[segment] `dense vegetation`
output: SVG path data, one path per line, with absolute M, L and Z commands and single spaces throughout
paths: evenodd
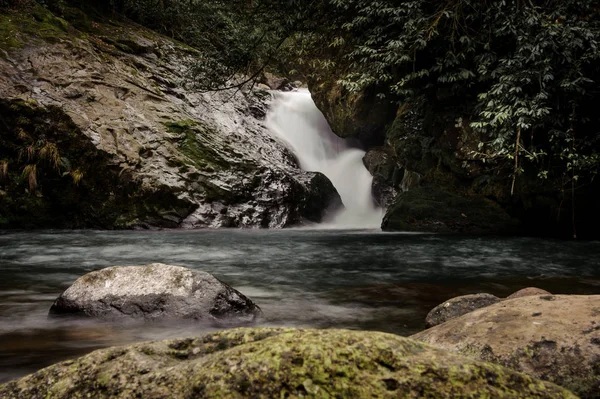
M 373 85 L 382 88 L 381 94 L 403 103 L 423 96 L 434 106 L 467 109 L 457 112 L 457 124 L 467 124 L 479 134 L 479 145 L 472 155 L 510 181 L 510 195 L 514 193 L 518 176 L 527 175 L 546 191 L 555 192 L 561 203 L 568 202 L 572 216 L 572 229 L 575 236 L 575 192 L 580 189 L 589 194 L 588 186 L 596 178 L 600 159 L 598 154 L 599 144 L 598 116 L 592 105 L 599 97 L 600 59 L 600 8 L 595 1 L 430 1 L 377 2 L 359 1 L 335 1 L 338 6 L 352 11 L 353 17 L 342 26 L 354 39 L 345 56 L 352 61 L 353 70 L 341 82 L 352 92 Z
M 528 1 L 391 1 L 333 0 L 338 7 L 350 11 L 352 17 L 342 26 L 354 39 L 345 56 L 352 61 L 353 70 L 341 81 L 348 90 L 356 91 L 372 85 L 382 88 L 381 95 L 403 102 L 422 96 L 438 99 L 442 91 L 448 103 L 468 104 L 470 127 L 481 134 L 478 150 L 474 155 L 494 168 L 504 169 L 511 179 L 511 196 L 514 192 L 517 177 L 526 171 L 550 182 L 549 187 L 559 191 L 568 190 L 573 197 L 576 190 L 591 183 L 596 177 L 600 165 L 598 115 L 593 104 L 600 98 L 600 5 L 594 0 Z M 344 41 L 342 35 L 334 44 Z

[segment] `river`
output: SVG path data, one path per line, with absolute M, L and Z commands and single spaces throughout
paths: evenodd
M 78 231 L 0 232 L 0 382 L 21 376 L 58 361 L 86 353 L 94 349 L 138 341 L 195 335 L 214 330 L 216 326 L 196 324 L 114 324 L 89 321 L 58 321 L 47 318 L 47 312 L 55 298 L 76 279 L 87 272 L 114 265 L 136 265 L 157 262 L 186 266 L 211 273 L 250 297 L 264 310 L 265 318 L 260 325 L 381 330 L 406 336 L 424 328 L 424 318 L 431 308 L 451 297 L 467 293 L 488 292 L 503 297 L 525 286 L 537 286 L 555 293 L 600 294 L 600 242 L 573 242 L 523 238 L 466 237 L 419 234 L 401 234 L 354 230 L 257 230 L 129 231 L 122 232 Z

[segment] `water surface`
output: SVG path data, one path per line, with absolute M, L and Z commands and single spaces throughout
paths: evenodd
M 186 266 L 211 273 L 253 299 L 265 312 L 264 325 L 365 329 L 408 335 L 424 328 L 424 316 L 434 306 L 453 296 L 484 291 L 503 297 L 525 286 L 537 286 L 555 293 L 600 294 L 600 242 L 572 242 L 522 238 L 456 237 L 436 235 L 396 234 L 366 231 L 272 230 L 203 230 L 197 231 L 117 232 L 83 231 L 0 232 L 0 382 L 21 376 L 58 361 L 77 356 L 97 348 L 144 340 L 195 335 L 218 328 L 210 325 L 189 324 L 149 325 L 62 321 L 47 319 L 47 312 L 55 298 L 76 279 L 87 272 L 115 265 L 136 265 L 157 262 Z

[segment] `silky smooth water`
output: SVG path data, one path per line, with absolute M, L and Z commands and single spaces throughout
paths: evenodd
M 372 176 L 363 164 L 364 151 L 350 147 L 347 143 L 332 132 L 325 119 L 314 103 L 308 90 L 300 90 L 291 92 L 278 92 L 267 118 L 267 125 L 271 132 L 285 144 L 297 158 L 302 169 L 308 171 L 320 172 L 328 177 L 339 193 L 345 208 L 332 219 L 326 222 L 330 227 L 343 228 L 380 228 L 383 211 L 375 205 L 372 196 Z
M 157 262 L 186 266 L 211 273 L 250 297 L 263 309 L 265 318 L 259 325 L 378 330 L 407 335 L 423 329 L 425 315 L 432 308 L 452 296 L 486 291 L 503 297 L 523 287 L 537 286 L 555 293 L 600 294 L 600 242 L 565 242 L 529 238 L 457 237 L 435 235 L 395 234 L 368 231 L 290 230 L 204 230 L 200 231 L 113 232 L 85 231 L 0 232 L 0 381 L 18 377 L 60 360 L 77 356 L 98 348 L 145 340 L 197 335 L 220 327 L 197 323 L 142 324 L 130 323 L 118 324 L 48 319 L 47 312 L 55 298 L 77 278 L 91 271 L 114 265 L 138 265 Z

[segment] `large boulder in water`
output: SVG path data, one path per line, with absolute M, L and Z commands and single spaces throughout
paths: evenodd
M 100 350 L 78 359 L 57 364 L 26 377 L 0 386 L 0 397 L 18 399 L 52 398 L 57 399 L 86 398 L 236 398 L 414 398 L 419 397 L 442 398 L 576 398 L 573 394 L 555 385 L 535 379 L 499 366 L 467 359 L 406 338 L 384 333 L 337 330 L 266 329 L 262 328 L 224 331 L 197 338 L 136 344 L 125 347 Z
M 490 361 L 526 373 L 531 376 L 552 382 L 570 389 L 583 398 L 600 398 L 600 296 L 541 295 L 543 296 L 529 296 L 511 299 L 477 310 L 417 334 L 411 337 L 444 349 L 484 361 Z
M 50 315 L 78 315 L 111 320 L 125 318 L 152 320 L 169 319 L 184 319 L 210 321 L 251 321 L 261 314 L 260 308 L 244 295 L 207 273 L 176 266 L 156 263 L 142 266 L 111 267 L 89 273 L 79 278 L 55 301 L 50 310 Z
M 465 197 L 431 186 L 417 188 L 398 194 L 393 203 L 388 209 L 382 223 L 382 229 L 388 231 L 412 231 L 446 233 L 508 233 L 516 231 L 518 227 L 518 222 L 510 217 L 498 204 L 481 196 Z

